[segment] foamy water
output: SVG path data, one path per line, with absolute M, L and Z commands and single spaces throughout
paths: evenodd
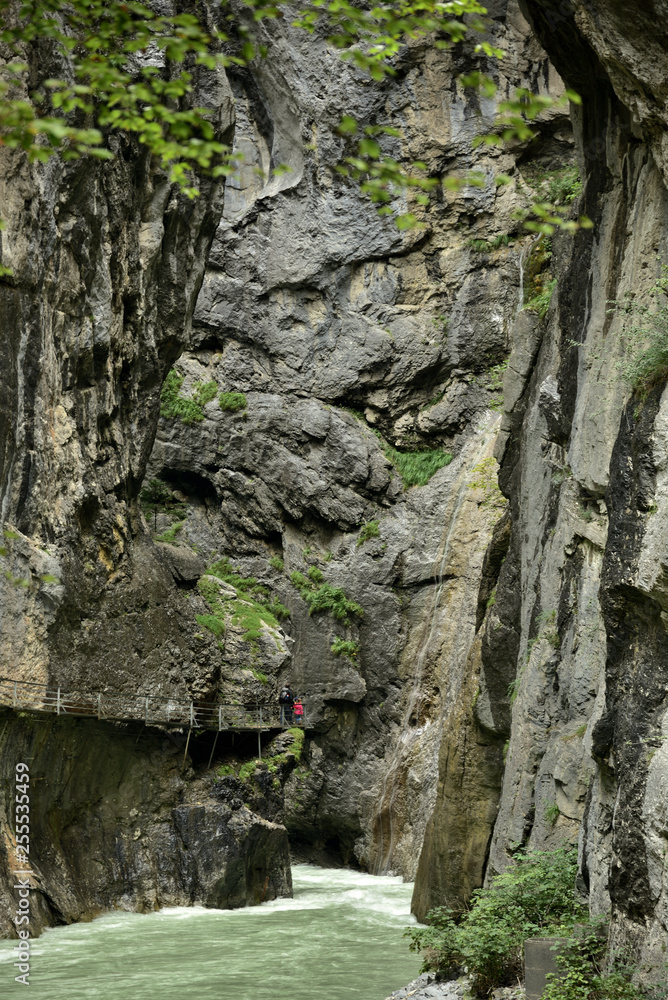
M 394 877 L 372 876 L 343 869 L 323 869 L 300 864 L 293 867 L 294 898 L 277 900 L 254 907 L 232 910 L 180 907 L 143 915 L 115 911 L 93 921 L 47 931 L 31 945 L 30 992 L 14 981 L 15 942 L 0 941 L 0 997 L 17 995 L 21 990 L 32 1000 L 149 1000 L 337 1000 L 380 1000 L 418 975 L 419 959 L 409 952 L 402 932 L 415 921 L 409 914 L 412 885 Z

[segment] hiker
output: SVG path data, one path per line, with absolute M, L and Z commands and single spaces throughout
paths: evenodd
M 297 696 L 294 701 L 293 706 L 293 710 L 295 718 L 296 725 L 300 726 L 304 726 L 304 710 L 302 702 L 299 696 Z
M 292 722 L 292 710 L 294 699 L 289 684 L 286 683 L 279 694 L 280 716 L 280 724 L 285 725 Z

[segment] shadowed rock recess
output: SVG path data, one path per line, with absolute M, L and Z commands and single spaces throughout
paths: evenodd
M 113 136 L 114 162 L 29 165 L 20 153 L 0 147 L 3 263 L 14 273 L 0 280 L 0 482 L 4 538 L 0 587 L 1 674 L 80 692 L 109 691 L 276 709 L 278 690 L 288 679 L 304 700 L 308 732 L 264 735 L 261 763 L 253 737 L 169 732 L 141 725 L 3 714 L 0 720 L 3 777 L 1 933 L 11 935 L 12 783 L 16 760 L 31 763 L 35 929 L 120 907 L 146 910 L 169 903 L 239 906 L 291 892 L 288 853 L 416 878 L 414 909 L 420 918 L 435 904 L 458 908 L 520 848 L 579 842 L 582 890 L 594 913 L 611 912 L 614 943 L 630 943 L 643 962 L 661 962 L 668 909 L 663 877 L 668 830 L 666 786 L 668 410 L 661 380 L 634 392 L 621 371 L 629 352 L 628 315 L 609 306 L 630 291 L 643 300 L 660 274 L 666 212 L 666 2 L 642 8 L 610 0 L 511 0 L 490 5 L 489 36 L 507 55 L 486 67 L 466 43 L 442 52 L 425 40 L 402 49 L 394 78 L 373 84 L 324 43 L 279 21 L 264 24 L 267 59 L 202 80 L 198 96 L 245 157 L 240 175 L 188 202 L 131 140 Z M 435 189 L 419 230 L 402 232 L 332 167 L 351 150 L 335 128 L 343 113 L 399 131 L 384 147 L 401 162 L 423 161 L 434 178 L 481 170 L 483 185 Z M 519 86 L 558 98 L 566 85 L 582 95 L 581 106 L 543 112 L 532 143 L 472 149 L 472 139 L 491 128 L 497 103 Z M 516 221 L 516 210 L 546 195 L 591 218 L 595 228 L 536 240 Z M 496 98 L 475 97 L 458 82 L 462 72 L 483 68 L 498 82 Z M 260 175 L 279 163 L 291 169 L 267 181 Z

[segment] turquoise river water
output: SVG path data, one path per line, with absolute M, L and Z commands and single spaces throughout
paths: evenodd
M 16 942 L 0 941 L 0 997 L 24 995 L 33 1000 L 191 1000 L 380 1000 L 417 976 L 420 962 L 409 950 L 402 932 L 415 921 L 409 914 L 412 885 L 392 877 L 372 876 L 354 871 L 299 865 L 293 867 L 294 898 L 277 900 L 254 907 L 229 911 L 179 907 L 144 915 L 116 911 L 90 922 L 49 930 L 31 944 L 29 990 L 15 981 Z

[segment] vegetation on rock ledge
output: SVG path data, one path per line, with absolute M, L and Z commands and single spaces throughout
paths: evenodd
M 244 630 L 244 640 L 250 643 L 253 648 L 257 649 L 257 641 L 260 637 L 264 626 L 275 629 L 279 627 L 278 619 L 288 617 L 289 610 L 277 600 L 271 600 L 269 590 L 252 577 L 242 577 L 225 557 L 208 568 L 206 575 L 198 580 L 198 589 L 211 611 L 212 615 L 197 615 L 195 620 L 218 636 L 224 634 L 226 618 L 231 615 L 232 624 L 241 626 Z M 234 595 L 225 593 L 216 583 L 216 579 L 233 587 L 237 591 Z
M 309 615 L 320 613 L 330 613 L 336 620 L 347 623 L 351 615 L 363 616 L 363 610 L 361 606 L 348 598 L 342 588 L 336 587 L 324 581 L 322 573 L 315 567 L 310 567 L 308 578 L 298 571 L 292 572 L 290 579 L 309 608 Z
M 216 395 L 218 387 L 215 381 L 197 383 L 194 387 L 190 399 L 181 395 L 181 388 L 186 377 L 179 374 L 175 369 L 171 369 L 166 377 L 161 390 L 161 398 L 160 417 L 167 419 L 180 419 L 185 424 L 191 424 L 204 421 L 204 408 Z
M 397 469 L 403 481 L 405 490 L 415 486 L 424 486 L 442 468 L 450 464 L 453 458 L 452 454 L 439 449 L 416 451 L 403 451 L 384 445 L 383 450 L 387 458 Z

